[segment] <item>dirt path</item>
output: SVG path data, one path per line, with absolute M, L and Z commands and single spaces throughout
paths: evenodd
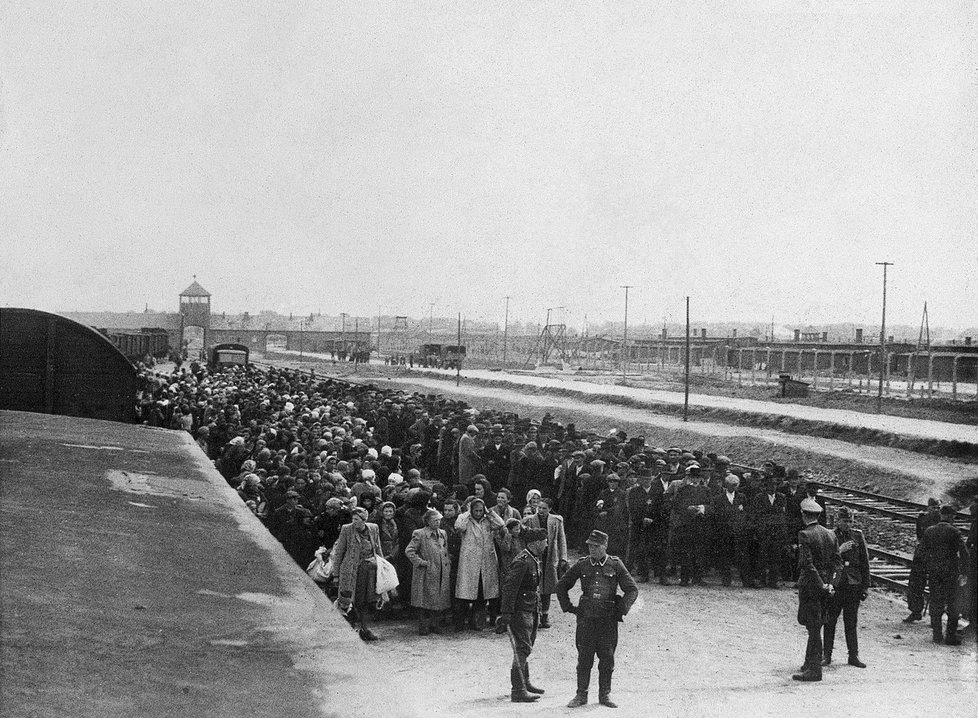
M 860 657 L 870 666 L 864 670 L 849 667 L 840 620 L 834 665 L 826 669 L 821 684 L 799 684 L 789 678 L 802 662 L 806 635 L 795 619 L 797 601 L 794 590 L 755 590 L 716 586 L 686 588 L 641 584 L 640 598 L 621 627 L 613 689 L 619 716 L 697 716 L 874 715 L 918 717 L 940 696 L 941 715 L 974 718 L 978 696 L 978 657 L 973 640 L 958 648 L 931 644 L 929 625 L 901 625 L 904 607 L 875 589 L 860 610 Z M 605 715 L 606 709 L 596 705 L 596 667 L 592 681 L 592 703 L 576 711 L 564 707 L 575 691 L 574 617 L 558 612 L 552 629 L 540 631 L 530 663 L 533 680 L 547 691 L 539 702 L 529 705 L 508 702 L 510 647 L 506 637 L 489 633 L 420 637 L 413 622 L 379 623 L 380 641 L 369 648 L 384 653 L 427 699 L 430 715 L 451 716 Z
M 903 436 L 945 441 L 978 443 L 978 427 L 930 420 L 871 414 L 847 410 L 807 406 L 794 404 L 700 394 L 690 395 L 690 405 L 695 406 L 754 413 L 771 414 L 893 433 Z M 482 370 L 467 370 L 464 376 L 487 381 L 512 383 L 516 389 L 520 386 L 567 389 L 588 394 L 621 397 L 650 402 L 682 405 L 684 398 L 682 392 L 655 390 L 607 384 L 601 384 L 569 378 L 509 374 Z M 454 377 L 454 373 L 445 371 L 446 376 Z M 438 372 L 443 370 L 424 370 Z
M 976 466 L 928 455 L 884 447 L 857 445 L 849 442 L 790 434 L 768 429 L 695 421 L 685 423 L 677 418 L 613 404 L 600 404 L 600 397 L 587 401 L 543 394 L 520 393 L 518 386 L 508 389 L 470 385 L 456 389 L 453 381 L 414 377 L 391 379 L 395 384 L 425 392 L 433 391 L 464 399 L 476 407 L 513 408 L 521 413 L 534 415 L 549 411 L 561 422 L 576 421 L 579 426 L 603 430 L 628 424 L 640 427 L 628 433 L 645 433 L 650 443 L 689 436 L 696 443 L 708 438 L 711 450 L 726 451 L 723 445 L 740 447 L 744 439 L 749 439 L 759 450 L 747 452 L 759 456 L 780 457 L 785 464 L 786 451 L 794 449 L 796 460 L 805 460 L 799 454 L 830 457 L 844 463 L 852 473 L 860 473 L 863 466 L 867 473 L 881 473 L 882 479 L 866 479 L 883 494 L 890 490 L 920 501 L 932 495 L 940 495 L 952 484 L 978 474 Z M 897 486 L 888 486 L 890 477 L 909 477 Z M 751 457 L 736 453 L 735 460 L 746 461 Z M 806 465 L 818 467 L 817 462 Z

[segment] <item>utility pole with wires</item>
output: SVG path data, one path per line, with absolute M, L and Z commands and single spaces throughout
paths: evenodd
M 884 376 L 886 373 L 887 358 L 886 351 L 886 300 L 887 268 L 894 263 L 885 261 L 874 263 L 878 266 L 883 266 L 883 283 L 882 306 L 882 315 L 880 337 L 880 367 L 877 402 L 877 413 L 882 413 L 882 403 Z
M 689 387 L 690 365 L 690 299 L 688 295 L 686 298 L 686 326 L 685 349 L 685 367 L 684 390 L 684 398 L 683 419 L 684 423 L 688 421 Z
M 505 309 L 504 327 L 503 348 L 503 369 L 505 369 L 507 358 L 508 336 L 508 317 L 509 301 L 511 297 L 507 295 L 505 298 L 506 302 Z
M 635 285 L 620 285 L 625 291 L 624 323 L 623 332 L 623 337 L 621 351 L 621 360 L 622 382 L 624 386 L 626 379 L 626 370 L 627 360 L 626 356 L 627 348 L 627 329 L 628 307 L 628 291 Z

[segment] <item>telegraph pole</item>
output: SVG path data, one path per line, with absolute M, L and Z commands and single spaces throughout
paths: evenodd
M 688 420 L 689 386 L 690 364 L 690 299 L 688 295 L 686 298 L 686 330 L 685 345 L 686 353 L 685 360 L 685 378 L 683 418 L 684 423 Z
M 341 312 L 341 347 L 340 351 L 345 354 L 346 350 L 345 325 L 346 318 L 348 314 L 344 312 Z
M 882 318 L 881 322 L 880 343 L 880 366 L 877 401 L 877 413 L 882 413 L 882 402 L 884 378 L 886 371 L 887 358 L 886 353 L 886 296 L 887 270 L 888 266 L 893 266 L 893 262 L 876 262 L 876 266 L 883 266 Z
M 460 386 L 460 373 L 462 357 L 461 350 L 462 345 L 461 330 L 462 324 L 461 315 L 459 312 L 458 317 L 457 352 L 457 361 L 456 386 Z
M 503 367 L 505 370 L 505 366 L 507 358 L 508 332 L 508 312 L 510 296 L 506 296 L 505 314 L 504 323 L 504 336 L 503 359 Z
M 621 288 L 625 289 L 625 297 L 624 320 L 623 337 L 621 351 L 621 360 L 622 382 L 624 386 L 626 378 L 626 362 L 627 340 L 627 328 L 628 306 L 628 291 L 633 285 L 621 285 Z

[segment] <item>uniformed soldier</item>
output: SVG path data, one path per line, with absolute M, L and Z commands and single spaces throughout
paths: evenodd
M 926 529 L 920 543 L 920 548 L 924 551 L 930 587 L 930 618 L 934 642 L 960 646 L 961 641 L 957 634 L 959 615 L 957 604 L 959 577 L 967 574 L 968 562 L 968 553 L 962 534 L 953 524 L 956 511 L 952 506 L 943 506 L 940 510 L 940 522 Z M 942 624 L 944 612 L 947 616 L 946 632 Z
M 867 667 L 859 658 L 857 629 L 858 608 L 861 602 L 867 598 L 870 585 L 870 572 L 868 551 L 862 531 L 852 527 L 852 514 L 848 508 L 842 507 L 837 511 L 835 532 L 843 562 L 842 574 L 839 587 L 830 600 L 824 629 L 823 666 L 831 665 L 836 626 L 840 614 L 842 614 L 848 654 L 848 664 L 860 668 Z
M 916 520 L 916 536 L 918 543 L 914 553 L 908 584 L 907 601 L 910 614 L 902 621 L 906 623 L 914 623 L 921 620 L 925 604 L 924 594 L 928 579 L 925 552 L 919 547 L 924 533 L 929 527 L 940 523 L 940 503 L 936 498 L 930 497 L 927 503 L 927 511 L 919 514 Z
M 805 661 L 799 673 L 793 674 L 792 679 L 800 681 L 821 681 L 823 653 L 822 630 L 828 607 L 828 600 L 834 592 L 842 562 L 837 538 L 833 532 L 819 524 L 819 515 L 823 510 L 813 498 L 802 500 L 801 507 L 805 528 L 799 532 L 798 587 L 799 606 L 797 617 L 798 622 L 806 627 L 808 634 Z
M 618 624 L 628 612 L 638 595 L 637 585 L 620 559 L 607 553 L 608 535 L 595 529 L 586 541 L 589 553 L 568 570 L 558 582 L 556 591 L 562 610 L 578 615 L 575 641 L 578 651 L 577 676 L 577 693 L 567 707 L 577 707 L 587 704 L 591 670 L 596 654 L 598 658 L 599 701 L 602 705 L 613 708 L 618 706 L 610 699 L 611 682 L 618 637 Z M 581 583 L 582 594 L 578 607 L 571 603 L 568 593 L 579 579 Z M 619 587 L 623 590 L 624 595 L 618 594 Z
M 541 558 L 547 546 L 547 530 L 535 528 L 524 528 L 521 535 L 527 546 L 512 561 L 503 579 L 500 613 L 497 623 L 497 632 L 509 632 L 513 647 L 514 658 L 511 670 L 511 702 L 534 702 L 545 690 L 535 687 L 530 681 L 527 660 L 535 641 L 539 622 L 540 590 L 542 575 Z

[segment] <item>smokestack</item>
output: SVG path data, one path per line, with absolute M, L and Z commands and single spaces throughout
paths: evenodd
M 800 340 L 800 330 L 795 328 L 794 333 L 794 342 L 799 342 Z
M 855 343 L 859 344 L 863 343 L 863 328 L 857 328 L 856 330 Z
M 667 337 L 667 329 L 663 328 L 661 332 L 661 339 L 666 341 Z
M 702 328 L 701 331 L 701 338 L 706 339 L 707 337 L 707 330 L 706 328 Z
M 732 338 L 737 338 L 737 330 L 735 327 L 732 331 Z
M 965 346 L 971 346 L 972 344 L 972 337 L 966 335 L 965 340 Z

